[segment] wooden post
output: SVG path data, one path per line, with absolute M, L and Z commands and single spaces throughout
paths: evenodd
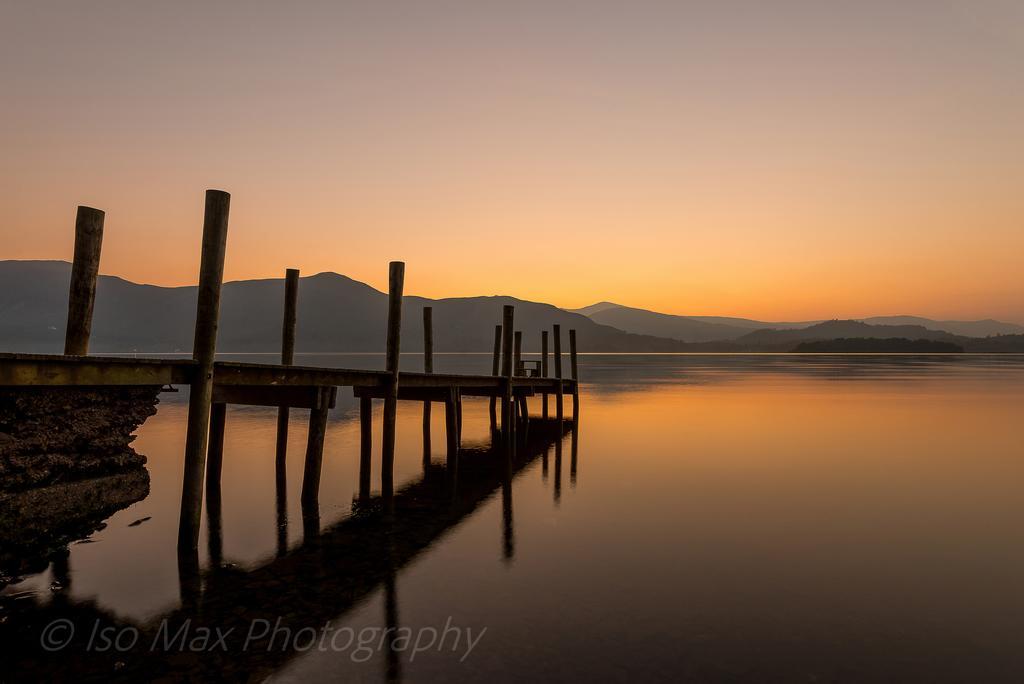
M 190 391 L 184 459 L 184 471 L 179 525 L 178 550 L 193 552 L 197 550 L 201 518 L 205 462 L 213 384 L 213 369 L 226 244 L 230 198 L 228 193 L 216 190 L 207 190 L 206 197 L 193 355 L 195 366 Z
M 522 360 L 522 331 L 516 331 L 514 335 L 514 357 L 513 361 L 514 375 L 519 376 L 523 375 Z M 520 418 L 524 421 L 528 420 L 528 415 L 527 400 L 525 395 L 522 395 L 517 398 L 517 405 Z
M 423 307 L 424 354 L 424 373 L 433 374 L 433 345 L 432 322 L 432 307 Z M 423 468 L 429 467 L 431 455 L 430 437 L 431 425 L 431 401 L 426 399 L 423 406 Z
M 372 401 L 370 397 L 362 396 L 360 400 L 360 455 L 359 478 L 359 498 L 364 501 L 368 501 L 370 497 L 372 437 Z
M 387 324 L 386 369 L 390 377 L 384 403 L 382 447 L 382 496 L 389 502 L 393 496 L 393 476 L 396 420 L 399 372 L 401 319 L 404 282 L 404 262 L 390 262 L 389 285 L 389 304 Z
M 88 351 L 102 241 L 103 227 L 105 214 L 101 210 L 79 205 L 76 218 L 74 252 L 71 275 L 64 353 L 66 355 L 86 355 Z
M 335 387 L 319 387 L 317 399 L 317 406 L 311 409 L 310 413 L 301 497 L 301 503 L 304 508 L 314 508 L 318 506 L 319 487 L 321 476 L 323 453 L 329 408 Z
M 432 322 L 432 307 L 428 306 L 423 308 L 424 349 L 424 372 L 428 374 L 433 373 L 433 345 Z
M 492 376 L 499 376 L 501 351 L 502 333 L 502 325 L 498 324 L 495 328 L 492 363 Z M 496 409 L 496 397 L 491 397 L 489 404 L 491 426 L 492 432 L 496 427 L 497 422 Z
M 293 365 L 294 359 L 297 318 L 297 301 L 299 281 L 299 269 L 286 269 L 285 292 L 282 333 L 281 365 Z M 288 406 L 281 406 L 278 412 L 276 455 L 276 465 L 278 476 L 282 477 L 286 475 L 286 459 L 289 419 L 289 410 Z
M 515 331 L 514 336 L 513 372 L 514 375 L 518 376 L 522 374 L 521 364 L 522 362 L 521 358 L 522 352 L 522 331 Z
M 562 377 L 560 325 L 556 324 L 553 327 L 553 351 L 555 378 L 558 382 L 556 384 L 556 418 L 559 422 L 559 429 L 561 429 L 561 422 L 563 419 L 563 396 Z
M 505 379 L 502 412 L 502 430 L 506 432 L 507 439 L 512 437 L 514 423 L 512 397 L 514 321 L 514 306 L 506 304 L 503 308 L 502 341 L 502 361 L 501 376 Z
M 544 378 L 548 377 L 549 372 L 548 365 L 548 331 L 544 330 L 541 334 L 541 347 L 542 351 L 541 368 L 541 374 Z M 542 396 L 542 418 L 548 419 L 548 392 L 545 391 Z
M 578 423 L 579 411 L 578 371 L 577 355 L 576 334 L 576 329 L 569 329 L 570 360 L 571 376 L 573 382 L 573 421 Z
M 513 365 L 514 329 L 514 306 L 506 304 L 503 308 L 502 341 L 502 357 L 501 376 L 507 378 L 511 378 L 514 372 Z

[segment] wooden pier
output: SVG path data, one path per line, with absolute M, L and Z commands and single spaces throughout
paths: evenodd
M 226 404 L 279 407 L 277 450 L 278 477 L 283 479 L 289 408 L 310 409 L 302 495 L 303 507 L 318 507 L 318 494 L 328 410 L 334 406 L 337 388 L 349 386 L 360 400 L 360 478 L 368 481 L 373 399 L 384 401 L 382 428 L 381 497 L 387 506 L 393 506 L 394 491 L 393 476 L 397 401 L 422 402 L 426 435 L 432 401 L 445 404 L 449 459 L 457 459 L 461 443 L 462 397 L 490 397 L 492 430 L 512 440 L 518 426 L 529 429 L 528 397 L 540 395 L 546 418 L 549 396 L 554 397 L 556 419 L 563 420 L 562 398 L 567 393 L 573 397 L 573 420 L 578 419 L 579 403 L 575 331 L 570 331 L 571 378 L 562 378 L 560 326 L 553 327 L 555 377 L 547 377 L 547 331 L 542 331 L 543 353 L 541 376 L 521 374 L 520 364 L 522 332 L 514 330 L 514 306 L 505 306 L 496 330 L 491 375 L 433 373 L 432 309 L 424 309 L 425 361 L 424 372 L 399 372 L 404 262 L 390 264 L 385 369 L 365 370 L 294 365 L 297 300 L 300 294 L 298 270 L 290 269 L 286 272 L 281 364 L 260 364 L 217 361 L 215 355 L 230 198 L 224 191 L 207 190 L 194 343 L 192 359 L 125 358 L 87 355 L 100 254 L 104 213 L 80 206 L 77 218 L 65 355 L 45 355 L 0 353 L 0 388 L 186 386 L 190 389 L 178 547 L 188 556 L 197 551 L 205 483 L 208 506 L 218 506 Z M 360 482 L 360 492 L 368 491 L 370 482 Z

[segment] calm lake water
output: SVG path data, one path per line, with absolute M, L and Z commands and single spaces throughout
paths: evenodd
M 221 514 L 222 567 L 210 570 L 208 521 L 201 542 L 202 590 L 214 603 L 183 606 L 175 548 L 187 403 L 185 393 L 162 395 L 160 410 L 139 431 L 135 447 L 148 457 L 152 489 L 146 498 L 111 516 L 103 529 L 71 547 L 67 586 L 53 588 L 54 570 L 26 576 L 2 590 L 0 619 L 27 645 L 53 619 L 68 619 L 80 631 L 97 621 L 150 635 L 167 615 L 233 617 L 228 654 L 154 654 L 101 657 L 114 674 L 145 678 L 148 658 L 155 673 L 209 677 L 228 666 L 230 678 L 282 681 L 843 681 L 1016 682 L 1024 680 L 1024 420 L 1024 358 L 1006 356 L 658 356 L 582 355 L 581 419 L 575 432 L 535 449 L 522 449 L 506 486 L 495 453 L 482 453 L 490 438 L 486 400 L 465 399 L 464 446 L 481 446 L 446 509 L 433 500 L 403 509 L 388 530 L 352 512 L 358 495 L 359 434 L 357 402 L 342 388 L 327 431 L 318 521 L 304 520 L 299 502 L 307 411 L 292 410 L 286 502 L 277 498 L 274 459 L 276 409 L 228 408 Z M 422 404 L 399 404 L 395 487 L 424 487 Z M 430 483 L 444 480 L 445 449 L 443 409 L 434 405 Z M 489 355 L 438 355 L 436 371 L 489 372 Z M 381 356 L 299 356 L 297 364 L 382 367 Z M 265 621 L 293 631 L 271 646 L 260 640 L 242 649 L 246 629 L 261 629 Z M 80 633 L 76 641 L 45 656 L 53 662 L 91 662 Z M 40 659 L 8 652 L 0 679 L 33 678 L 23 667 Z M 448 642 L 415 652 L 402 635 L 421 641 L 446 630 Z M 374 425 L 373 486 L 379 487 L 379 403 Z M 318 630 L 315 645 L 296 633 L 305 627 Z M 421 359 L 410 354 L 402 362 L 417 369 Z

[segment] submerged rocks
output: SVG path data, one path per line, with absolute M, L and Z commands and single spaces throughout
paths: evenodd
M 0 492 L 18 491 L 45 485 L 141 469 L 147 460 L 131 447 L 135 431 L 147 418 L 155 413 L 160 386 L 138 387 L 43 387 L 0 390 Z

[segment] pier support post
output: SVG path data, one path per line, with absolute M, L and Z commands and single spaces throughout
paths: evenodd
M 294 359 L 297 318 L 297 301 L 299 281 L 299 269 L 286 269 L 285 289 L 282 331 L 281 365 L 293 365 Z M 289 419 L 290 412 L 288 406 L 281 406 L 278 412 L 276 452 L 276 470 L 279 477 L 286 473 L 286 459 Z
M 514 331 L 513 375 L 520 376 L 523 374 L 522 369 L 522 331 Z M 518 412 L 520 420 L 527 421 L 529 417 L 528 414 L 527 402 L 525 394 L 516 398 Z
M 396 420 L 399 374 L 401 317 L 405 263 L 396 261 L 390 263 L 389 282 L 389 304 L 387 325 L 386 370 L 389 375 L 388 385 L 384 405 L 382 439 L 382 495 L 390 506 L 393 496 L 393 478 Z
M 368 501 L 370 497 L 371 477 L 372 431 L 372 401 L 370 397 L 362 396 L 360 400 L 360 454 L 359 477 L 359 498 L 363 501 Z
M 498 376 L 500 368 L 501 347 L 502 339 L 502 324 L 497 324 L 495 328 L 493 347 L 492 366 L 492 376 Z M 489 404 L 491 427 L 492 433 L 496 428 L 497 424 L 496 405 L 496 397 L 491 397 Z
M 102 242 L 103 227 L 105 214 L 101 210 L 79 205 L 76 218 L 74 252 L 69 293 L 68 312 L 64 350 L 64 355 L 87 355 L 88 350 Z
M 522 333 L 521 331 L 515 331 L 514 335 L 513 368 L 513 375 L 517 376 L 521 375 Z
M 514 306 L 506 304 L 503 308 L 502 341 L 502 363 L 501 374 L 505 381 L 504 386 L 502 409 L 502 429 L 506 434 L 506 438 L 510 439 L 514 430 L 513 406 L 512 402 L 513 394 L 513 386 L 512 382 L 513 372 L 514 317 Z
M 331 387 L 320 387 L 317 396 L 317 406 L 311 409 L 309 423 L 301 498 L 303 508 L 314 508 L 318 506 L 319 488 L 321 476 L 324 445 L 329 409 L 335 388 Z
M 541 334 L 541 376 L 547 378 L 549 373 L 548 362 L 548 331 L 544 330 Z M 544 391 L 542 397 L 542 415 L 543 419 L 548 419 L 548 392 Z
M 423 308 L 424 356 L 424 373 L 433 374 L 433 344 L 432 321 L 432 307 L 427 306 Z M 430 434 L 431 430 L 431 400 L 426 399 L 423 406 L 423 468 L 429 467 L 431 456 Z
M 190 389 L 184 460 L 184 471 L 178 541 L 179 550 L 195 552 L 197 548 L 201 518 L 205 461 L 213 386 L 213 369 L 227 233 L 230 195 L 224 191 L 208 190 L 206 196 L 195 333 L 193 348 L 193 358 L 196 363 Z
M 563 399 L 562 372 L 562 360 L 560 330 L 560 325 L 556 324 L 553 327 L 553 354 L 555 378 L 558 382 L 556 384 L 556 418 L 559 422 L 559 430 L 563 419 Z
M 573 381 L 573 394 L 572 398 L 573 404 L 573 422 L 578 424 L 579 412 L 579 401 L 578 378 L 579 380 L 577 357 L 576 330 L 570 328 L 569 333 L 570 357 L 570 363 L 571 377 Z

